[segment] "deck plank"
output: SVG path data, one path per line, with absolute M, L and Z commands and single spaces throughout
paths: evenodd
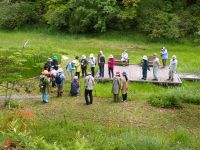
M 182 84 L 182 82 L 178 75 L 179 74 L 175 74 L 174 80 L 173 82 L 166 80 L 168 79 L 168 75 L 169 69 L 168 67 L 160 69 L 158 75 L 158 81 L 152 81 L 153 75 L 153 68 L 150 68 L 150 72 L 149 70 L 147 74 L 147 81 L 141 80 L 142 76 L 142 69 L 140 65 L 131 64 L 128 66 L 115 66 L 114 71 L 114 73 L 119 72 L 121 73 L 125 71 L 128 75 L 129 81 L 136 82 L 147 82 L 154 83 L 167 84 L 178 85 Z M 106 63 L 105 68 L 105 77 L 102 79 L 109 79 L 108 70 L 108 66 Z M 99 79 L 98 77 L 97 79 Z

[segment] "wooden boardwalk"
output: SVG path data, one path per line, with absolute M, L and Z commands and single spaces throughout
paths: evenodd
M 114 71 L 114 75 L 117 71 L 118 72 L 122 73 L 124 70 L 128 75 L 129 81 L 134 82 L 145 82 L 161 84 L 166 85 L 180 85 L 183 83 L 177 74 L 175 74 L 174 82 L 166 80 L 168 79 L 168 74 L 169 70 L 168 67 L 160 69 L 158 75 L 158 81 L 152 81 L 153 75 L 153 70 L 151 67 L 147 74 L 147 80 L 141 80 L 142 76 L 142 69 L 140 65 L 129 64 L 131 65 L 127 66 L 124 66 L 126 67 L 120 66 L 115 66 Z M 106 63 L 105 68 L 105 74 L 104 72 L 105 77 L 103 79 L 101 78 L 95 78 L 98 80 L 109 80 L 108 70 L 108 66 Z

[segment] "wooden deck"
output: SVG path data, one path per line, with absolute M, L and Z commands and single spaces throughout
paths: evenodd
M 187 73 L 185 74 L 178 74 L 181 80 L 195 81 L 200 81 L 200 75 L 189 74 Z
M 168 67 L 164 68 L 161 68 L 158 74 L 158 81 L 152 81 L 153 75 L 153 70 L 151 67 L 147 74 L 147 80 L 141 80 L 142 76 L 142 69 L 140 65 L 129 64 L 131 65 L 127 66 L 124 66 L 126 67 L 120 66 L 115 66 L 114 71 L 114 75 L 117 72 L 123 73 L 121 72 L 125 71 L 128 75 L 129 81 L 134 82 L 146 82 L 159 84 L 164 85 L 180 85 L 183 83 L 177 74 L 175 74 L 174 82 L 166 80 L 168 79 L 168 74 L 169 70 Z M 104 72 L 105 77 L 103 78 L 95 78 L 98 80 L 111 80 L 109 79 L 108 70 L 108 66 L 106 63 L 105 68 L 105 74 Z

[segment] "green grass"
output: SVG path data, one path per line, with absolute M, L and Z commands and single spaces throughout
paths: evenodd
M 57 33 L 50 33 L 46 31 L 35 30 L 29 31 L 23 30 L 21 31 L 15 31 L 9 32 L 1 31 L 0 34 L 1 39 L 0 44 L 0 49 L 21 49 L 25 41 L 29 38 L 30 42 L 28 45 L 28 48 L 33 50 L 38 49 L 42 49 L 46 51 L 53 50 L 53 51 L 71 55 L 72 56 L 86 54 L 88 57 L 90 53 L 96 54 L 101 50 L 103 50 L 107 58 L 111 53 L 115 55 L 120 55 L 124 49 L 128 49 L 131 60 L 131 63 L 138 63 L 143 55 L 151 55 L 155 52 L 159 53 L 162 46 L 167 47 L 169 51 L 170 57 L 175 53 L 179 62 L 178 71 L 185 73 L 189 72 L 196 73 L 200 73 L 200 67 L 198 61 L 200 54 L 200 48 L 198 44 L 193 43 L 189 41 L 156 41 L 152 41 L 146 37 L 134 32 L 110 32 L 102 34 L 75 35 Z
M 200 126 L 200 118 L 199 105 L 187 104 L 198 102 L 198 99 L 200 86 L 199 82 L 183 82 L 182 86 L 178 87 L 164 87 L 146 83 L 133 83 L 129 84 L 128 99 L 128 103 L 113 103 L 111 91 L 111 83 L 96 83 L 94 90 L 94 104 L 89 107 L 85 105 L 83 94 L 83 79 L 81 79 L 81 92 L 79 97 L 69 97 L 69 81 L 65 85 L 64 97 L 50 99 L 50 104 L 44 105 L 39 101 L 35 100 L 31 101 L 23 100 L 19 101 L 21 109 L 14 109 L 8 110 L 3 107 L 3 102 L 0 100 L 0 106 L 1 110 L 0 117 L 0 144 L 2 145 L 6 139 L 12 139 L 23 147 L 27 147 L 27 149 L 52 149 L 53 146 L 64 147 L 67 149 L 120 149 L 150 149 L 154 150 L 167 149 L 198 149 L 200 146 Z M 107 57 L 111 54 L 118 55 L 125 49 L 128 49 L 131 60 L 131 63 L 139 63 L 142 55 L 151 55 L 155 52 L 160 53 L 160 48 L 164 46 L 168 48 L 170 55 L 176 54 L 179 62 L 178 71 L 184 73 L 200 73 L 200 67 L 199 63 L 200 53 L 200 46 L 188 40 L 172 41 L 166 41 L 162 40 L 154 41 L 146 37 L 134 32 L 109 32 L 102 34 L 73 35 L 62 33 L 50 33 L 44 29 L 38 30 L 28 30 L 14 31 L 10 32 L 0 31 L 0 48 L 1 54 L 5 51 L 9 51 L 8 56 L 22 49 L 24 43 L 28 38 L 30 42 L 25 50 L 30 55 L 28 65 L 30 73 L 25 72 L 26 76 L 33 76 L 41 72 L 29 66 L 35 66 L 34 54 L 41 59 L 39 63 L 46 60 L 44 58 L 54 54 L 59 55 L 63 54 L 68 55 L 71 59 L 75 56 L 85 54 L 89 56 L 90 52 L 96 54 L 102 49 Z M 161 95 L 164 93 L 173 93 L 177 95 L 182 95 L 181 100 L 182 109 L 166 109 L 153 107 L 147 102 L 152 95 Z M 26 120 L 20 117 L 16 117 L 15 113 L 22 110 L 31 112 L 37 116 L 32 120 Z M 13 127 L 9 124 L 21 119 L 23 119 L 19 124 L 27 127 L 17 135 L 13 133 Z M 38 80 L 33 79 L 36 87 L 33 95 L 39 94 L 37 84 Z M 19 94 L 24 95 L 21 91 Z M 31 124 L 34 120 L 34 125 Z M 54 145 L 55 141 L 58 144 Z

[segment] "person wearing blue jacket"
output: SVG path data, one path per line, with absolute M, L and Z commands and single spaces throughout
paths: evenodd
M 63 92 L 63 88 L 64 82 L 66 79 L 65 75 L 64 77 L 63 69 L 61 68 L 59 68 L 55 78 L 55 82 L 57 87 L 57 97 L 58 97 L 62 96 Z
M 73 61 L 67 64 L 66 66 L 66 70 L 70 78 L 70 81 L 74 80 L 73 79 L 73 72 L 75 69 L 75 65 L 76 61 L 74 59 Z
M 168 56 L 168 51 L 164 46 L 161 50 L 161 54 L 163 66 L 163 68 L 165 68 L 167 64 Z

